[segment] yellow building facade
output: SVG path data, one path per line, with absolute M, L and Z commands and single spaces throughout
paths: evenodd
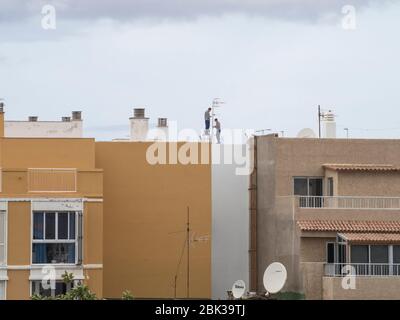
M 4 137 L 4 113 L 0 112 L 0 166 L 1 170 L 0 199 L 0 299 L 29 299 L 34 294 L 56 295 L 69 289 L 62 281 L 62 274 L 66 271 L 74 275 L 74 283 L 83 282 L 100 298 L 121 298 L 122 292 L 129 289 L 136 298 L 210 298 L 211 291 L 211 164 L 199 164 L 151 165 L 146 160 L 146 151 L 151 143 L 129 142 L 97 142 L 93 139 L 79 138 L 54 138 Z M 55 288 L 45 289 L 41 286 L 43 279 L 52 275 L 56 280 Z M 187 210 L 190 216 L 190 239 L 187 243 Z M 191 252 L 187 256 L 187 244 Z

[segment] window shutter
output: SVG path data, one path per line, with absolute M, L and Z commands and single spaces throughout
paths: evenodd
M 78 214 L 78 232 L 77 236 L 78 242 L 78 263 L 80 266 L 83 262 L 83 215 L 82 211 L 79 211 Z

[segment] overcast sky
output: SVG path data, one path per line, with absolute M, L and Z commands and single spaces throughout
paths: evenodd
M 203 113 L 216 96 L 227 102 L 218 112 L 224 128 L 272 129 L 285 132 L 285 136 L 295 136 L 300 129 L 309 127 L 317 131 L 317 104 L 338 114 L 338 137 L 345 137 L 344 127 L 350 128 L 350 137 L 400 137 L 400 40 L 400 1 L 282 0 L 73 0 L 0 0 L 0 97 L 5 99 L 7 119 L 26 119 L 30 114 L 46 120 L 57 119 L 73 110 L 83 110 L 86 136 L 93 136 L 99 139 L 121 138 L 128 134 L 130 116 L 134 107 L 145 107 L 154 124 L 158 116 L 178 121 L 179 127 L 199 129 L 203 126 Z M 57 30 L 43 30 L 42 25 L 42 5 L 53 4 L 57 14 Z M 343 5 L 353 5 L 356 10 L 356 30 L 345 30 L 342 25 Z

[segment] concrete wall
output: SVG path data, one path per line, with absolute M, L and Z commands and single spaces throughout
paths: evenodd
M 224 159 L 218 163 L 213 162 L 212 171 L 212 232 L 213 236 L 212 241 L 212 299 L 227 299 L 227 291 L 232 289 L 233 283 L 238 280 L 242 280 L 246 282 L 246 287 L 249 288 L 249 193 L 249 176 L 245 175 L 236 175 L 235 169 L 238 167 L 234 164 L 224 164 Z M 218 145 L 213 145 L 212 154 L 219 152 L 223 153 L 224 146 Z M 245 146 L 235 146 L 234 147 L 245 151 Z
M 342 288 L 343 277 L 323 277 L 323 299 L 326 300 L 394 300 L 400 300 L 400 277 L 357 277 L 355 283 L 357 287 L 353 290 L 349 289 L 347 290 Z
M 131 142 L 98 142 L 96 146 L 96 166 L 104 170 L 104 296 L 108 298 L 120 298 L 123 291 L 129 289 L 136 298 L 174 298 L 174 278 L 177 273 L 177 298 L 186 298 L 187 259 L 185 250 L 180 267 L 178 266 L 186 236 L 187 207 L 190 207 L 192 239 L 202 237 L 206 241 L 193 242 L 190 251 L 190 298 L 211 298 L 211 163 L 210 158 L 207 164 L 178 164 L 150 165 L 146 159 L 146 152 L 151 143 Z
M 400 197 L 400 172 L 394 171 L 390 172 L 390 171 L 365 172 L 355 171 L 345 172 L 339 171 L 338 176 L 338 195 L 343 196 L 373 196 L 396 197 Z
M 46 138 L 81 138 L 83 134 L 82 125 L 82 121 L 71 121 L 67 122 L 57 121 L 39 121 L 35 122 L 31 121 L 4 121 L 4 131 L 5 137 L 17 137 Z

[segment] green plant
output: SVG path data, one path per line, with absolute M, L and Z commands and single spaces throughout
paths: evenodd
M 95 294 L 91 292 L 88 286 L 83 284 L 80 282 L 76 286 L 69 290 L 67 293 L 58 295 L 54 297 L 35 294 L 31 296 L 31 300 L 96 300 L 97 298 Z M 62 276 L 63 282 L 68 285 L 72 283 L 74 280 L 73 274 L 66 271 Z
M 134 300 L 134 296 L 132 294 L 129 290 L 125 290 L 122 294 L 122 300 Z

